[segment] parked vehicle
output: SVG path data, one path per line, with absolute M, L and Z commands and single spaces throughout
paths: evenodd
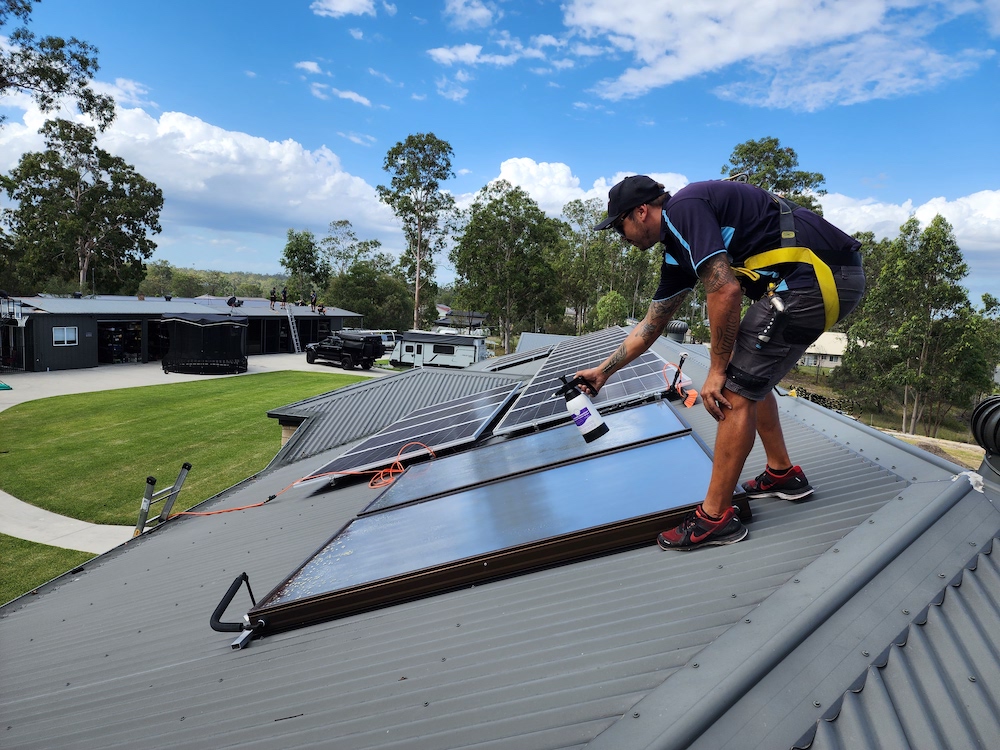
M 385 348 L 381 336 L 373 333 L 342 330 L 331 333 L 325 340 L 306 345 L 306 361 L 311 364 L 319 360 L 326 360 L 337 364 L 344 369 L 352 369 L 357 365 L 366 370 L 371 368 L 376 360 L 384 356 Z
M 408 366 L 431 366 L 457 368 L 462 368 L 485 359 L 489 356 L 484 337 L 446 334 L 417 331 L 410 331 L 400 334 L 390 356 L 390 363 L 393 367 Z

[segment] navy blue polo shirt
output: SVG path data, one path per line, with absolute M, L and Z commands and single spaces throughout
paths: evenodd
M 750 184 L 716 180 L 688 184 L 663 204 L 661 238 L 665 250 L 659 286 L 652 299 L 663 300 L 693 289 L 698 280 L 698 269 L 707 260 L 721 253 L 728 253 L 730 265 L 740 266 L 749 257 L 780 247 L 780 208 L 768 192 Z M 795 207 L 793 211 L 796 231 L 796 245 L 809 248 L 830 266 L 860 265 L 859 242 L 808 209 Z M 811 265 L 795 263 L 779 267 L 773 272 L 782 282 L 781 288 L 803 288 L 816 284 Z

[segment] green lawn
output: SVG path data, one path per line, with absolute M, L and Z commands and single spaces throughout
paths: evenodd
M 23 540 L 0 534 L 0 604 L 5 603 L 80 565 L 95 556 L 91 553 L 69 550 Z
M 329 391 L 363 379 L 359 376 L 303 372 L 277 372 L 57 397 L 28 402 L 0 412 L 0 488 L 25 501 L 54 512 L 95 523 L 135 525 L 147 475 L 156 476 L 158 490 L 172 484 L 185 460 L 193 465 L 174 510 L 184 510 L 263 469 L 280 448 L 280 429 L 276 420 L 266 417 L 267 410 Z

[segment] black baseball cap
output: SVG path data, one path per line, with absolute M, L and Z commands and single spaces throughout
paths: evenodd
M 595 226 L 594 230 L 603 230 L 609 228 L 620 215 L 638 206 L 651 202 L 666 192 L 664 186 L 646 175 L 638 175 L 625 178 L 611 188 L 609 192 L 608 213 L 607 218 Z

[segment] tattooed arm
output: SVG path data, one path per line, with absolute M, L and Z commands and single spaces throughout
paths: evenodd
M 687 298 L 688 292 L 681 292 L 667 299 L 651 302 L 645 318 L 633 329 L 616 351 L 598 367 L 579 371 L 576 375 L 581 375 L 596 388 L 596 391 L 586 390 L 592 394 L 599 390 L 610 376 L 647 350 L 661 333 Z
M 733 273 L 726 253 L 720 253 L 705 261 L 699 271 L 699 275 L 706 289 L 708 314 L 711 333 L 711 360 L 709 372 L 702 388 L 704 406 L 717 421 L 724 420 L 723 408 L 733 408 L 723 393 L 726 377 L 726 370 L 734 349 L 739 328 L 742 297 L 742 290 Z

